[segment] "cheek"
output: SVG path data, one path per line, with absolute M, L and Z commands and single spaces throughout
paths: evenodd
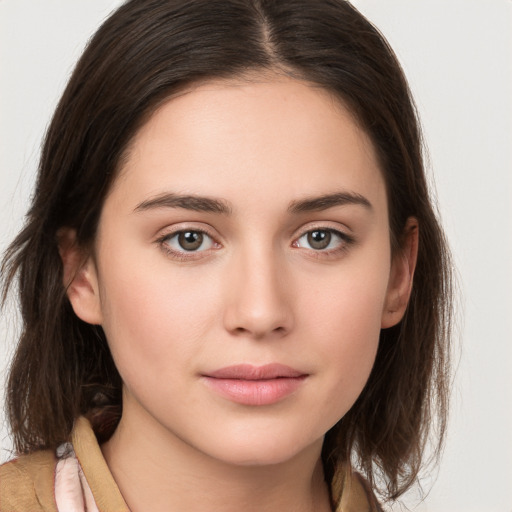
M 202 350 L 206 334 L 209 330 L 215 317 L 215 309 L 218 301 L 214 295 L 215 288 L 204 282 L 208 276 L 189 279 L 187 273 L 170 271 L 171 265 L 137 265 L 119 264 L 109 266 L 109 270 L 105 269 L 101 297 L 104 321 L 103 328 L 117 366 L 126 383 L 139 378 L 141 368 L 146 367 L 162 375 L 176 375 L 182 367 Z
M 304 284 L 304 289 L 314 290 L 302 304 L 303 309 L 312 323 L 319 329 L 326 329 L 331 339 L 359 340 L 364 346 L 367 342 L 374 343 L 380 331 L 382 312 L 386 299 L 389 271 L 389 263 L 386 258 L 382 259 L 372 258 L 366 265 L 356 262 L 328 275 L 319 283 L 310 282 Z
M 373 365 L 380 335 L 381 303 L 373 294 L 360 293 L 360 295 L 352 294 L 347 298 L 332 301 L 317 317 L 324 316 L 320 324 L 325 326 L 321 337 L 326 341 L 319 346 L 322 357 L 330 359 L 334 380 L 338 377 L 343 387 L 347 388 L 362 388 Z
M 386 295 L 389 266 L 385 261 L 374 261 L 372 266 L 351 267 L 341 271 L 314 294 L 311 301 L 303 302 L 304 317 L 309 321 L 308 330 L 316 341 L 315 352 L 325 369 L 325 407 L 331 405 L 330 420 L 332 424 L 336 423 L 348 410 L 359 396 L 366 383 L 374 363 L 379 341 L 382 312 Z

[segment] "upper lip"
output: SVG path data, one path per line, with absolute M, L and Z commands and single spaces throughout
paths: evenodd
M 242 364 L 225 367 L 205 374 L 206 377 L 221 379 L 246 380 L 266 380 L 280 378 L 293 378 L 302 377 L 306 375 L 305 373 L 297 370 L 289 366 L 277 363 L 272 363 L 260 366 L 249 364 Z

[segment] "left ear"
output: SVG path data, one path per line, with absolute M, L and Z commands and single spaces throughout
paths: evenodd
M 392 260 L 390 274 L 384 307 L 382 315 L 381 328 L 386 328 L 394 326 L 403 318 L 411 293 L 418 252 L 418 222 L 416 218 L 410 217 L 407 221 L 404 229 L 401 247 L 395 253 Z

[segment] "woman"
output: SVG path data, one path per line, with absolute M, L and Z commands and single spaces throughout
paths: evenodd
M 17 451 L 24 456 L 1 467 L 0 510 L 195 510 L 206 506 L 213 510 L 379 510 L 372 490 L 393 501 L 415 482 L 433 413 L 439 413 L 439 447 L 444 429 L 450 305 L 450 269 L 446 244 L 430 203 L 422 165 L 420 136 L 412 100 L 398 62 L 382 37 L 350 4 L 340 1 L 130 1 L 104 22 L 81 58 L 56 111 L 44 145 L 36 191 L 26 226 L 3 259 L 7 290 L 17 277 L 25 327 L 10 374 L 7 406 Z

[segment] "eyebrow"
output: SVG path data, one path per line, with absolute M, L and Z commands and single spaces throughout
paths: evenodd
M 336 206 L 353 205 L 359 205 L 369 210 L 373 209 L 369 200 L 363 196 L 359 194 L 351 192 L 340 192 L 336 193 L 307 198 L 291 202 L 287 210 L 292 213 L 299 213 L 317 211 L 322 211 Z
M 191 195 L 184 195 L 173 193 L 165 193 L 144 201 L 137 205 L 133 212 L 147 211 L 152 209 L 171 208 L 180 208 L 193 211 L 213 213 L 228 215 L 232 213 L 232 209 L 229 203 L 224 200 L 205 196 Z M 293 201 L 288 206 L 288 212 L 295 214 L 300 213 L 326 210 L 337 206 L 354 205 L 360 205 L 367 209 L 372 210 L 372 206 L 368 199 L 359 194 L 350 192 L 337 192 L 339 193 L 326 194 Z
M 216 213 L 229 215 L 232 210 L 230 206 L 227 202 L 220 199 L 212 198 L 204 196 L 190 195 L 183 195 L 172 193 L 165 193 L 142 202 L 133 210 L 136 212 L 164 208 L 180 208 L 194 211 Z

